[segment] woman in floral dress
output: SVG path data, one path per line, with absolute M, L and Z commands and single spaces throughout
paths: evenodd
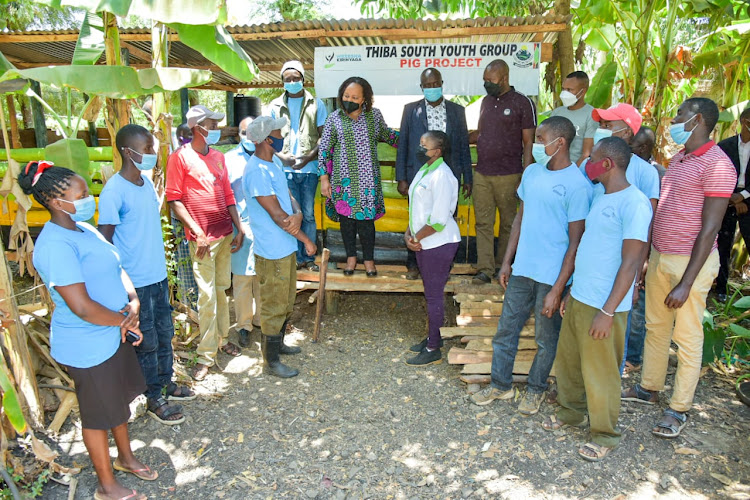
M 325 123 L 319 146 L 321 193 L 327 198 L 326 211 L 330 219 L 340 222 L 342 236 L 347 256 L 346 275 L 352 275 L 357 264 L 356 237 L 358 233 L 362 246 L 364 263 L 367 276 L 372 277 L 377 275 L 374 261 L 375 221 L 385 214 L 385 210 L 377 150 L 378 142 L 385 142 L 396 147 L 398 142 L 398 133 L 387 126 L 380 111 L 372 107 L 373 93 L 371 86 L 364 78 L 350 77 L 341 84 L 338 93 L 338 109 L 329 116 Z

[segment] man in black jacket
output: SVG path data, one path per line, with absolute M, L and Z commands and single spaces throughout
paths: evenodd
M 420 86 L 425 98 L 406 105 L 402 116 L 399 145 L 396 162 L 396 177 L 399 193 L 407 197 L 410 183 L 422 165 L 417 159 L 421 136 L 429 130 L 441 130 L 449 136 L 450 152 L 444 159 L 453 172 L 463 189 L 465 197 L 470 197 L 472 188 L 472 168 L 464 106 L 445 100 L 442 93 L 443 82 L 440 72 L 434 68 L 428 68 L 421 73 Z M 419 279 L 419 273 L 414 252 L 409 251 L 407 261 L 407 279 Z
M 717 278 L 716 289 L 717 297 L 722 301 L 726 300 L 728 278 L 730 273 L 730 257 L 738 222 L 740 231 L 745 242 L 746 247 L 750 248 L 750 214 L 748 213 L 750 205 L 750 156 L 750 106 L 741 113 L 739 121 L 740 127 L 740 133 L 721 141 L 718 145 L 727 155 L 731 160 L 738 174 L 738 183 L 732 195 L 718 235 L 718 249 L 720 256 L 720 270 Z

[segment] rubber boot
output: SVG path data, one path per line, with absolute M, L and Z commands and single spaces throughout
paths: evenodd
M 284 322 L 284 323 L 280 331 L 281 339 L 281 343 L 280 354 L 285 355 L 292 355 L 296 354 L 301 353 L 301 348 L 296 346 L 289 346 L 284 343 L 284 339 L 287 327 L 289 320 Z
M 281 347 L 283 338 L 279 335 L 273 336 L 262 335 L 262 339 L 261 346 L 263 358 L 265 362 L 265 372 L 281 378 L 290 378 L 298 375 L 299 371 L 288 366 L 280 362 L 279 357 Z

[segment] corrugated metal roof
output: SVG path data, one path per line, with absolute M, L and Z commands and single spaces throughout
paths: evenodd
M 571 16 L 537 15 L 525 17 L 500 17 L 469 19 L 367 19 L 345 20 L 325 19 L 227 27 L 262 72 L 253 82 L 241 82 L 218 68 L 196 51 L 180 42 L 175 34 L 171 43 L 169 61 L 170 65 L 175 66 L 212 69 L 214 77 L 209 87 L 226 90 L 253 87 L 280 87 L 278 72 L 284 62 L 290 59 L 299 59 L 309 69 L 305 81 L 312 86 L 314 79 L 313 64 L 315 47 L 327 46 L 378 45 L 388 44 L 514 42 L 534 41 L 550 44 L 555 42 L 558 34 L 569 22 Z M 70 63 L 78 34 L 78 30 L 53 30 L 47 31 L 0 32 L 0 51 L 13 63 L 20 67 Z M 147 28 L 121 29 L 122 46 L 130 50 L 130 65 L 144 67 L 151 65 L 151 31 Z

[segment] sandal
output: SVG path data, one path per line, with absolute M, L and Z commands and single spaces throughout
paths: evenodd
M 167 400 L 186 401 L 190 401 L 194 400 L 198 397 L 191 389 L 187 387 L 182 385 L 178 385 L 174 382 L 170 382 L 165 388 L 164 391 Z
M 182 409 L 180 405 L 171 405 L 162 397 L 155 399 L 148 399 L 147 404 L 148 409 L 146 413 L 157 421 L 165 425 L 177 425 L 184 422 L 185 418 L 181 411 Z M 178 415 L 180 416 L 176 418 L 169 418 Z
M 147 497 L 144 495 L 139 495 L 133 488 L 130 495 L 124 496 L 116 500 L 147 500 Z M 94 494 L 94 500 L 113 500 L 109 496 L 105 494 L 98 491 L 98 488 Z
M 192 370 L 191 375 L 194 380 L 199 381 L 204 380 L 207 375 L 209 371 L 210 366 L 200 363 L 196 363 Z
M 641 368 L 641 365 L 634 364 L 629 362 L 630 361 L 625 361 L 625 366 L 623 372 L 627 374 L 639 372 Z
M 568 427 L 577 427 L 581 428 L 585 426 L 588 422 L 588 416 L 585 416 L 583 420 L 578 424 L 573 425 L 571 424 L 567 424 L 558 419 L 555 415 L 551 415 L 544 420 L 542 424 L 543 429 L 550 432 L 559 430 L 564 429 Z
M 228 355 L 235 357 L 237 357 L 241 355 L 241 349 L 237 346 L 234 344 L 230 342 L 228 342 L 228 343 L 221 347 L 221 351 Z
M 687 425 L 688 416 L 686 412 L 679 412 L 669 408 L 664 411 L 662 420 L 658 422 L 656 427 L 652 430 L 652 434 L 658 437 L 669 439 L 673 439 L 679 436 L 682 429 Z M 669 417 L 678 423 L 673 423 L 667 420 Z
M 598 462 L 602 460 L 615 448 L 602 446 L 592 442 L 589 442 L 582 446 L 578 451 L 579 456 L 585 460 L 591 462 Z M 590 453 L 585 453 L 588 451 Z
M 145 481 L 152 481 L 156 480 L 159 476 L 158 471 L 153 471 L 150 467 L 146 466 L 142 469 L 129 469 L 121 465 L 119 465 L 116 459 L 113 463 L 114 470 L 132 474 L 138 478 Z
M 636 402 L 644 404 L 653 405 L 658 402 L 658 395 L 642 388 L 639 383 L 632 387 L 621 392 L 621 401 Z

